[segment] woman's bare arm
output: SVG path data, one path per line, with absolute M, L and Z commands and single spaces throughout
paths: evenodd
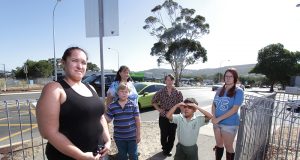
M 88 153 L 84 153 L 78 148 L 65 136 L 59 132 L 59 121 L 60 105 L 64 96 L 64 92 L 62 88 L 59 84 L 60 83 L 52 82 L 44 86 L 41 96 L 38 101 L 36 110 L 37 114 L 37 121 L 39 130 L 41 135 L 46 139 L 58 150 L 62 153 L 68 156 L 72 157 L 76 159 L 89 159 L 94 158 L 92 152 Z

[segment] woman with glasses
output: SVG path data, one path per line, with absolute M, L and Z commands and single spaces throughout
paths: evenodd
M 224 152 L 224 146 L 226 150 L 226 160 L 234 160 L 234 154 L 235 156 L 233 145 L 234 140 L 238 130 L 239 122 L 239 117 L 238 112 L 239 108 L 242 104 L 244 99 L 244 93 L 241 88 L 236 86 L 236 84 L 238 81 L 238 74 L 235 68 L 230 68 L 225 71 L 223 79 L 225 83 L 222 87 L 218 89 L 215 95 L 212 106 L 212 113 L 213 117 L 212 120 L 214 133 L 216 142 L 216 146 L 214 148 L 216 160 L 221 160 Z

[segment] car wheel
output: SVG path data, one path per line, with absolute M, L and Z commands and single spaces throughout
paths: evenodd
M 138 103 L 139 110 L 141 111 L 141 105 L 142 104 Z

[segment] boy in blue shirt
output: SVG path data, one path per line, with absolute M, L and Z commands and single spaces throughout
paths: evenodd
M 178 143 L 176 146 L 176 152 L 174 158 L 174 160 L 198 160 L 198 147 L 196 143 L 198 138 L 199 132 L 200 127 L 207 124 L 212 117 L 212 115 L 208 112 L 199 107 L 198 104 L 194 98 L 187 98 L 182 102 L 177 104 L 173 107 L 171 109 L 167 114 L 166 117 L 173 123 L 177 124 L 177 129 Z M 204 116 L 200 115 L 195 115 L 194 113 L 198 110 L 205 115 Z M 181 108 L 181 113 L 179 114 L 174 114 L 177 108 Z
M 119 99 L 110 104 L 108 107 L 106 115 L 107 122 L 111 122 L 113 119 L 114 131 L 114 137 L 116 145 L 118 149 L 118 153 L 117 158 L 119 160 L 123 160 L 128 159 L 128 154 L 130 160 L 137 160 L 138 158 L 137 144 L 140 142 L 140 115 L 139 111 L 138 106 L 136 106 L 134 102 L 128 99 L 129 91 L 128 86 L 124 83 L 120 83 L 117 92 Z

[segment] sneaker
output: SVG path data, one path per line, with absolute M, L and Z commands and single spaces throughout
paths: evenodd
M 172 152 L 165 152 L 164 150 L 163 155 L 170 157 L 171 155 L 172 157 Z

